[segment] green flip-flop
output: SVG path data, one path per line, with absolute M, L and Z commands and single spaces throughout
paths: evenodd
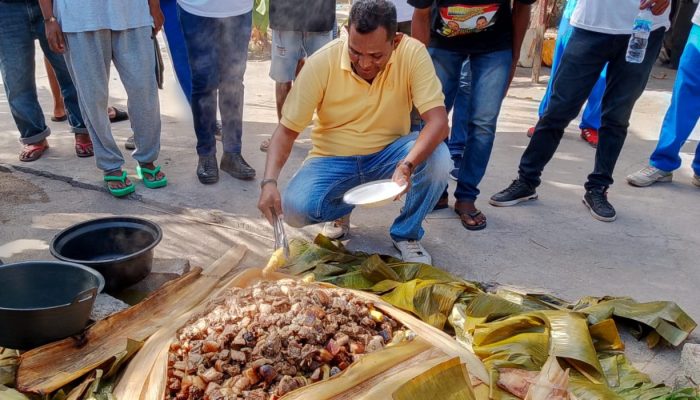
M 156 180 L 155 179 L 157 175 L 161 170 L 160 164 L 153 169 L 149 169 L 138 165 L 136 170 L 138 178 L 142 180 L 144 185 L 148 188 L 153 189 L 160 188 L 166 186 L 168 182 L 167 177 L 163 175 L 163 178 Z M 144 179 L 144 174 L 147 174 L 154 178 L 153 180 Z
M 110 193 L 111 194 L 116 197 L 122 197 L 132 193 L 135 191 L 135 186 L 132 181 L 129 185 L 122 188 L 112 188 L 108 183 L 107 187 Z M 126 184 L 127 175 L 127 171 L 122 171 L 122 175 L 118 176 L 105 175 L 103 178 L 105 182 L 120 182 Z

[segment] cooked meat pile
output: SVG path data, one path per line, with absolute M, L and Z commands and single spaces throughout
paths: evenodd
M 274 400 L 302 386 L 328 378 L 347 368 L 352 362 L 364 354 L 379 350 L 392 341 L 397 342 L 408 336 L 398 323 L 348 292 L 322 288 L 290 280 L 274 282 L 261 282 L 251 287 L 232 290 L 213 302 L 206 313 L 194 318 L 178 332 L 178 340 L 171 344 L 168 359 L 168 375 L 166 399 L 189 400 L 231 400 L 235 399 Z

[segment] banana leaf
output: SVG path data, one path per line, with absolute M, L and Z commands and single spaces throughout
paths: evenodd
M 672 302 L 663 301 L 644 303 L 640 303 L 628 298 L 614 298 L 606 297 L 598 299 L 589 297 L 582 299 L 572 309 L 587 315 L 590 323 L 595 324 L 603 320 L 613 317 L 622 318 L 640 323 L 656 331 L 661 337 L 674 346 L 679 346 L 689 335 L 697 325 L 678 305 Z
M 443 329 L 456 300 L 465 290 L 464 286 L 458 283 L 440 283 L 440 281 L 415 279 L 399 285 L 392 291 L 382 296 L 382 299 L 399 308 L 414 314 L 427 323 L 440 329 Z
M 8 385 L 12 386 L 15 381 L 15 376 L 17 368 L 19 361 L 19 352 L 15 350 L 0 347 L 0 385 Z
M 434 367 L 400 386 L 393 394 L 392 398 L 395 400 L 431 400 L 435 399 L 448 400 L 474 400 L 475 398 L 471 385 L 469 376 L 466 366 L 457 358 L 453 358 Z M 444 384 L 449 381 L 448 385 Z
M 2 384 L 0 384 L 0 399 L 5 400 L 28 400 L 30 398 L 17 391 Z
M 610 319 L 606 319 L 594 325 L 589 326 L 589 329 L 596 351 L 624 351 L 625 347 L 621 339 L 614 320 Z

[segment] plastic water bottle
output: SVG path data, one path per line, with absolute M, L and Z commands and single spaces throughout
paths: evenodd
M 646 50 L 652 26 L 653 26 L 653 15 L 650 9 L 648 8 L 640 11 L 635 20 L 632 34 L 628 46 L 626 57 L 626 61 L 630 63 L 642 63 L 645 57 Z

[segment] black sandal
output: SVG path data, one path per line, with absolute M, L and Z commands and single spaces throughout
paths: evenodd
M 113 109 L 115 113 L 114 117 L 109 117 L 111 123 L 114 123 L 124 121 L 129 119 L 128 113 L 113 106 L 109 106 L 108 108 Z
M 472 212 L 462 212 L 456 209 L 455 208 L 455 212 L 457 213 L 464 228 L 470 231 L 476 231 L 483 230 L 487 225 L 487 220 L 483 220 L 481 223 L 477 222 L 476 217 L 484 214 L 479 210 Z M 476 223 L 475 225 L 471 225 L 467 223 L 466 216 Z

